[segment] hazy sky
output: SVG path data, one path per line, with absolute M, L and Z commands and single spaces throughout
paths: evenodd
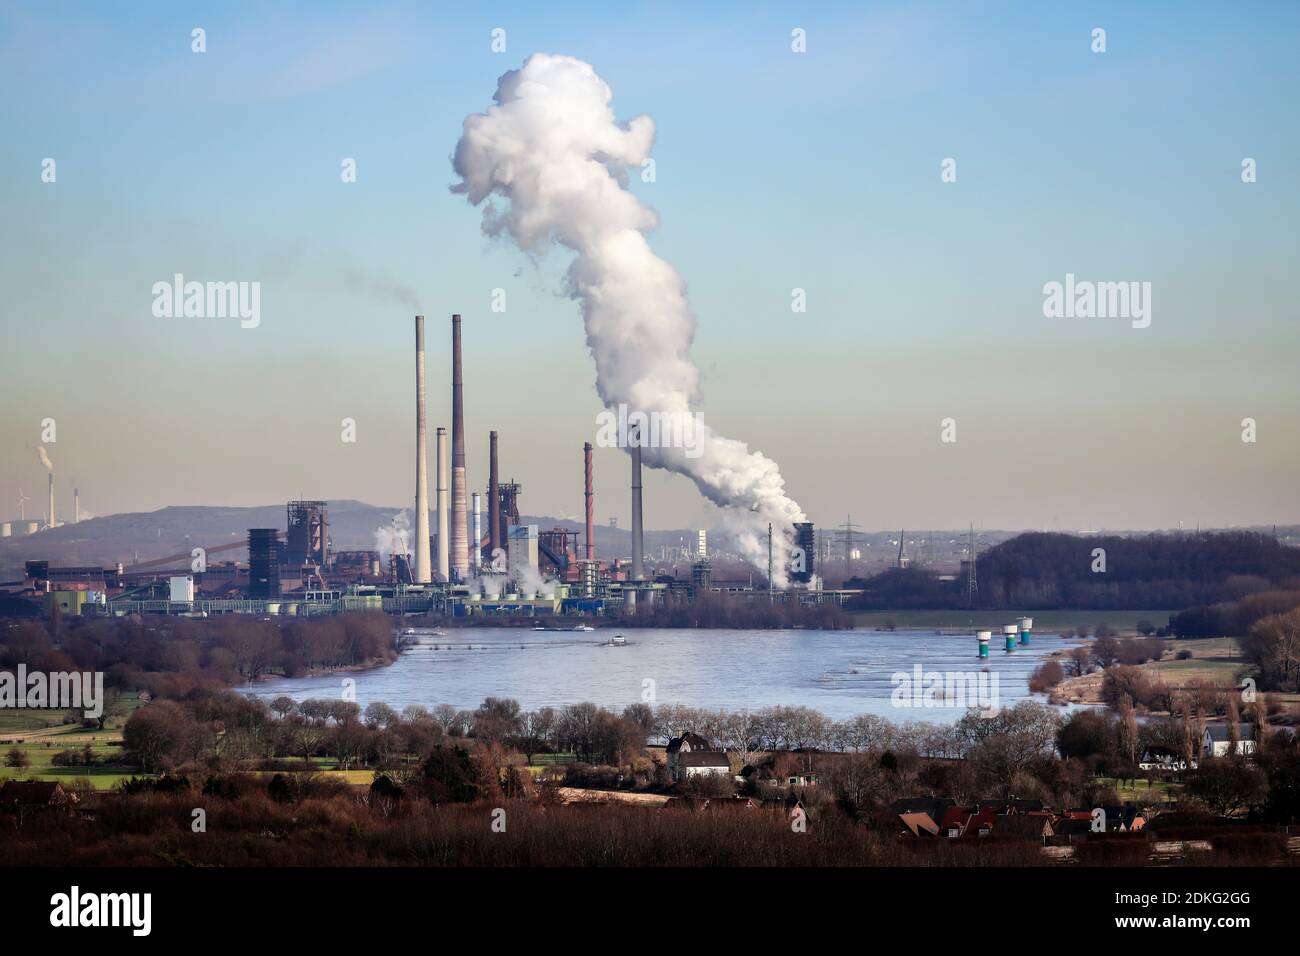
M 630 187 L 663 218 L 650 243 L 684 275 L 695 314 L 705 421 L 779 461 L 790 492 L 817 523 L 890 527 L 1119 528 L 1300 521 L 1300 328 L 1295 286 L 1300 250 L 1300 4 L 770 4 L 465 5 L 296 3 L 0 5 L 0 515 L 16 515 L 20 487 L 43 512 L 45 475 L 34 451 L 44 417 L 58 422 L 52 457 L 66 514 L 74 481 L 95 514 L 186 504 L 267 504 L 304 496 L 400 505 L 413 497 L 413 313 L 429 316 L 431 424 L 449 423 L 449 313 L 463 313 L 470 485 L 485 483 L 488 429 L 501 432 L 503 471 L 524 484 L 523 511 L 574 516 L 582 510 L 581 451 L 600 409 L 577 305 L 559 292 L 566 253 L 535 261 L 481 233 L 479 212 L 448 190 L 463 117 L 488 107 L 498 76 L 538 50 L 588 59 L 613 88 L 619 118 L 650 114 L 657 124 L 656 181 Z M 1043 286 L 1070 273 L 1087 280 L 1151 282 L 1151 327 L 1136 330 L 1127 319 L 1044 318 Z M 152 284 L 180 272 L 190 279 L 261 282 L 261 321 L 154 318 Z M 654 475 L 646 481 L 648 526 L 709 524 L 709 513 L 687 479 Z M 597 521 L 628 517 L 626 455 L 597 451 Z M 358 443 L 340 441 L 341 418 L 357 419 Z M 191 53 L 192 28 L 206 29 L 207 53 Z M 1242 183 L 1242 158 L 1257 160 L 1258 182 Z M 956 419 L 957 442 L 939 441 L 943 418 Z M 341 182 L 342 159 L 356 159 L 358 182 Z M 807 53 L 791 52 L 792 29 L 806 29 Z M 807 313 L 791 312 L 793 288 L 806 289 Z M 1257 420 L 1258 442 L 1241 441 L 1244 417 Z M 507 312 L 489 311 L 495 288 L 507 290 Z M 956 159 L 957 182 L 940 182 L 944 158 Z M 1091 52 L 1093 28 L 1106 29 L 1106 52 Z M 41 182 L 44 158 L 56 159 L 57 182 Z M 506 30 L 506 53 L 491 52 L 496 27 Z

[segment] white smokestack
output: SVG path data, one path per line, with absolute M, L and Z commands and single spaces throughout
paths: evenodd
M 581 303 L 589 347 L 596 364 L 598 393 L 607 406 L 686 416 L 696 399 L 700 375 L 689 354 L 696 324 L 686 301 L 684 282 L 671 266 L 652 252 L 643 233 L 657 225 L 658 217 L 626 189 L 627 167 L 639 170 L 653 146 L 654 122 L 646 115 L 618 125 L 611 107 L 612 91 L 588 63 L 569 57 L 538 53 L 500 78 L 493 107 L 465 119 L 452 164 L 462 180 L 452 188 L 477 206 L 494 194 L 508 201 L 505 209 L 490 204 L 484 209 L 483 230 L 490 235 L 506 233 L 524 250 L 537 253 L 554 241 L 577 253 L 567 272 L 568 292 Z M 721 519 L 746 557 L 757 566 L 766 558 L 766 524 L 785 530 L 805 517 L 798 504 L 787 496 L 777 463 L 700 425 L 697 457 L 688 457 L 682 448 L 644 448 L 645 463 L 689 476 L 705 496 L 722 508 Z M 776 540 L 777 584 L 784 587 L 789 540 L 785 532 Z
M 446 582 L 450 580 L 450 568 L 449 513 L 450 501 L 448 484 L 449 480 L 449 461 L 447 429 L 439 426 L 436 433 L 437 453 L 437 503 L 438 525 L 438 574 L 441 581 Z
M 470 556 L 471 572 L 476 573 L 481 561 L 482 533 L 481 494 L 477 492 L 471 494 L 472 502 L 472 533 L 470 545 Z
M 74 488 L 74 524 L 79 524 L 81 517 L 79 502 L 79 489 Z
M 452 314 L 452 389 L 451 534 L 451 566 L 457 582 L 467 582 L 470 572 L 468 532 L 468 499 L 466 477 L 466 459 L 463 414 L 463 389 L 461 343 L 461 315 Z
M 416 316 L 416 372 L 417 430 L 415 564 L 413 579 L 415 583 L 432 583 L 428 498 L 427 443 L 425 408 L 425 361 L 424 316 Z

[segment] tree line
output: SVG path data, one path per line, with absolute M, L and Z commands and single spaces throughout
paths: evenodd
M 978 607 L 993 609 L 1106 609 L 1181 608 L 1237 599 L 1245 594 L 1300 585 L 1300 549 L 1286 547 L 1270 535 L 1240 531 L 1131 535 L 1080 536 L 1056 533 L 1025 533 L 1000 543 L 977 557 Z M 858 579 L 848 585 L 865 589 L 853 606 L 864 609 L 955 608 L 968 605 L 965 576 L 947 582 L 926 568 L 890 569 L 865 581 Z

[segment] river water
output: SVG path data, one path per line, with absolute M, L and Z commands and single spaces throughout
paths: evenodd
M 881 631 L 625 629 L 626 646 L 602 646 L 617 632 L 606 627 L 592 632 L 535 631 L 512 628 L 465 628 L 439 633 L 423 631 L 394 664 L 372 670 L 257 683 L 251 691 L 261 697 L 338 698 L 346 680 L 355 680 L 355 700 L 362 706 L 380 700 L 399 710 L 412 703 L 429 707 L 444 703 L 470 710 L 488 696 L 516 698 L 525 709 L 589 701 L 616 709 L 644 700 L 730 710 L 754 710 L 773 705 L 805 705 L 837 720 L 869 712 L 896 721 L 921 720 L 944 722 L 959 718 L 964 707 L 898 707 L 891 703 L 895 673 L 936 672 L 987 672 L 988 687 L 996 675 L 997 704 L 1004 708 L 1031 697 L 1026 680 L 1045 655 L 1067 645 L 1056 634 L 1034 634 L 1030 645 L 1006 654 L 996 631 L 988 660 L 979 662 L 975 635 L 918 630 Z

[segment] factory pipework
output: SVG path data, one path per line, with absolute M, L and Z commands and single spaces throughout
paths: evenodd
M 452 314 L 452 416 L 451 505 L 451 567 L 453 580 L 460 582 L 467 581 L 469 574 L 469 561 L 467 515 L 466 461 L 463 413 L 463 390 L 461 344 L 461 315 Z
M 584 487 L 586 530 L 585 558 L 588 562 L 593 561 L 595 557 L 593 535 L 594 522 L 593 517 L 593 465 L 592 458 L 593 446 L 589 442 L 584 444 Z
M 414 583 L 430 583 L 432 579 L 430 544 L 427 459 L 426 405 L 424 317 L 417 314 L 415 318 L 416 329 L 416 526 Z
M 449 538 L 449 467 L 447 430 L 444 426 L 436 429 L 436 442 L 438 542 L 437 564 L 439 580 L 445 582 L 450 581 L 449 568 L 450 543 Z

